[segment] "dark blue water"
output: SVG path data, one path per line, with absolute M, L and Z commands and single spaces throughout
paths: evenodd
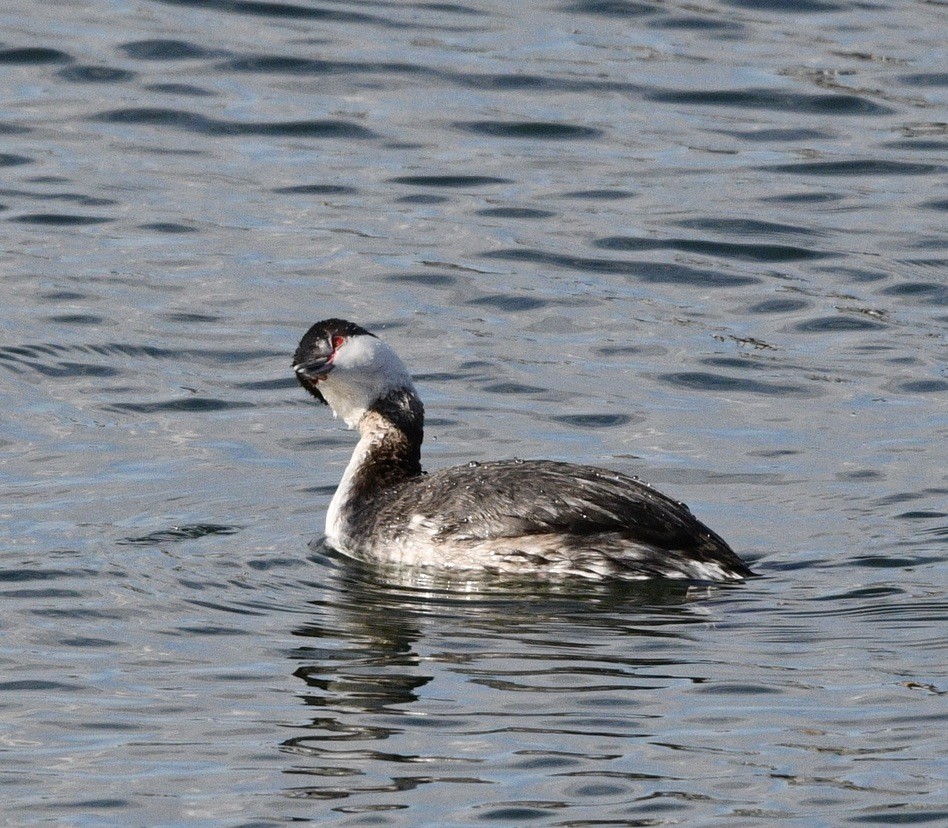
M 948 821 L 948 567 L 948 277 L 947 11 L 941 4 L 555 2 L 540 4 L 205 0 L 78 3 L 9 3 L 0 8 L 0 220 L 4 229 L 0 346 L 0 821 L 11 824 L 378 825 L 937 825 Z M 640 476 L 688 503 L 764 576 L 741 586 L 699 587 L 444 579 L 426 572 L 397 580 L 311 545 L 355 439 L 297 387 L 288 366 L 299 337 L 314 320 L 346 316 L 384 335 L 415 373 L 428 411 L 428 467 L 514 455 L 597 463 Z

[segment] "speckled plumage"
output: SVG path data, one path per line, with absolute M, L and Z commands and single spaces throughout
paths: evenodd
M 293 366 L 302 385 L 360 431 L 360 440 L 327 513 L 327 542 L 353 557 L 412 566 L 630 579 L 659 577 L 733 581 L 753 574 L 726 542 L 695 518 L 687 507 L 634 478 L 601 468 L 540 460 L 510 460 L 466 465 L 423 474 L 419 460 L 423 434 L 423 408 L 406 369 L 387 345 L 361 328 L 343 320 L 327 320 L 311 327 L 296 353 Z

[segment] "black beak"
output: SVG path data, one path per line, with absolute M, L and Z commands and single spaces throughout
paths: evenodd
M 328 403 L 318 388 L 318 382 L 324 380 L 333 367 L 328 356 L 314 359 L 299 363 L 295 363 L 292 367 L 300 385 L 308 391 L 311 395 L 324 404 Z
M 333 367 L 330 360 L 332 355 L 331 354 L 324 357 L 319 357 L 299 363 L 293 365 L 293 370 L 299 378 L 317 382 L 325 379 Z

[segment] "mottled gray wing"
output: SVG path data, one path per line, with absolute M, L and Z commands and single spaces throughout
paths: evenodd
M 728 549 L 727 544 L 694 517 L 688 508 L 633 478 L 600 468 L 547 461 L 522 461 L 510 460 L 444 469 L 425 477 L 423 486 L 413 485 L 410 499 L 403 500 L 396 507 L 405 514 L 419 515 L 427 523 L 437 525 L 439 536 L 477 540 L 491 540 L 561 532 L 575 537 L 615 533 L 660 550 Z

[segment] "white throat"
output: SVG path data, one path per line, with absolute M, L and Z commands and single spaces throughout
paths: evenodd
M 353 486 L 353 480 L 360 471 L 373 444 L 373 435 L 363 435 L 355 449 L 348 463 L 342 478 L 330 502 L 326 515 L 325 532 L 327 540 L 334 548 L 344 552 L 349 552 L 347 541 L 349 533 L 348 528 L 348 523 L 345 517 Z
M 329 505 L 326 518 L 326 536 L 332 546 L 342 551 L 349 551 L 350 524 L 349 517 L 355 507 L 352 501 L 356 481 L 365 470 L 373 452 L 378 449 L 383 440 L 393 432 L 393 428 L 382 415 L 374 412 L 360 420 L 360 439 L 348 463 L 342 478 Z

